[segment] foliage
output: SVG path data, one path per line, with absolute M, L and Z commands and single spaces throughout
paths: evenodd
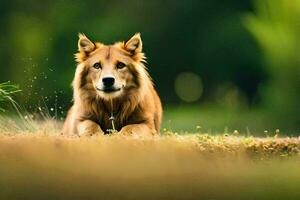
M 5 83 L 0 83 L 0 111 L 4 112 L 5 111 L 4 107 L 6 107 L 8 102 L 9 103 L 12 104 L 15 108 L 17 104 L 16 104 L 15 100 L 12 97 L 15 93 L 20 92 L 19 87 L 10 83 L 11 82 L 3 82 Z
M 176 77 L 183 72 L 193 72 L 200 76 L 203 83 L 204 94 L 198 102 L 216 99 L 214 91 L 225 83 L 230 83 L 248 97 L 250 102 L 254 98 L 257 86 L 262 78 L 260 65 L 256 51 L 256 47 L 250 35 L 244 28 L 239 18 L 240 13 L 251 10 L 251 0 L 219 2 L 215 0 L 211 1 L 179 0 L 162 2 L 158 0 L 146 1 L 134 0 L 117 2 L 100 0 L 72 1 L 74 0 L 44 1 L 32 0 L 28 2 L 13 0 L 11 1 L 1 1 L 0 24 L 2 28 L 0 39 L 4 47 L 0 49 L 0 59 L 11 58 L 0 70 L 0 80 L 11 80 L 19 84 L 26 93 L 22 100 L 29 108 L 33 104 L 43 103 L 40 97 L 44 97 L 48 107 L 53 106 L 57 101 L 60 106 L 66 108 L 71 100 L 71 93 L 70 84 L 74 75 L 75 65 L 73 55 L 77 50 L 78 32 L 83 32 L 92 39 L 109 44 L 119 40 L 126 40 L 136 32 L 142 32 L 143 48 L 148 58 L 149 69 L 158 90 L 165 103 L 177 103 L 181 101 L 175 93 L 174 84 Z M 251 85 L 246 80 L 252 80 Z M 54 94 L 55 90 L 59 94 Z
M 264 57 L 265 63 L 269 76 L 269 81 L 262 87 L 260 92 L 263 97 L 264 102 L 263 106 L 271 112 L 270 117 L 272 117 L 277 123 L 284 124 L 285 128 L 289 128 L 297 126 L 300 124 L 300 119 L 298 116 L 300 112 L 299 100 L 300 98 L 300 59 L 299 55 L 300 47 L 300 42 L 299 38 L 300 32 L 299 20 L 300 16 L 300 0 L 292 0 L 288 1 L 284 0 L 255 0 L 255 13 L 248 14 L 245 18 L 245 22 L 246 26 L 256 39 L 260 46 Z
M 0 36 L 2 47 L 0 51 L 0 59 L 4 61 L 0 69 L 0 82 L 10 80 L 18 84 L 23 91 L 18 102 L 30 112 L 39 112 L 40 106 L 44 111 L 48 108 L 50 116 L 64 117 L 71 103 L 72 93 L 70 84 L 74 75 L 75 65 L 73 55 L 77 50 L 77 34 L 82 31 L 91 38 L 108 44 L 119 40 L 126 39 L 136 32 L 142 32 L 143 48 L 148 58 L 149 70 L 166 109 L 170 108 L 171 112 L 167 111 L 164 125 L 168 128 L 170 119 L 174 130 L 190 130 L 199 125 L 205 127 L 205 131 L 219 132 L 225 129 L 243 131 L 249 129 L 256 134 L 262 133 L 263 128 L 270 130 L 280 128 L 282 132 L 299 134 L 299 83 L 299 32 L 298 20 L 299 14 L 299 0 L 256 0 L 253 8 L 250 0 L 239 1 L 235 0 L 221 2 L 216 0 L 206 1 L 182 0 L 164 1 L 155 0 L 149 1 L 132 0 L 119 2 L 100 0 L 75 1 L 71 0 L 45 1 L 32 0 L 28 1 L 11 0 L 0 2 L 0 25 L 2 29 Z M 180 108 L 182 114 L 171 111 L 188 99 L 179 94 L 178 89 L 196 97 L 194 103 L 201 108 L 197 114 L 187 105 L 185 110 Z M 197 81 L 188 80 L 178 81 L 182 74 L 192 74 Z M 248 14 L 241 20 L 244 13 Z M 206 109 L 205 104 L 211 104 Z

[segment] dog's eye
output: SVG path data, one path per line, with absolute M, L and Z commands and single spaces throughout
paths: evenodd
M 96 63 L 92 66 L 96 69 L 101 69 L 102 67 L 100 63 Z
M 116 66 L 118 69 L 121 69 L 125 67 L 127 65 L 121 62 L 118 62 Z

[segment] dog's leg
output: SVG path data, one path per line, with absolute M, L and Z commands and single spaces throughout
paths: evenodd
M 78 135 L 81 136 L 85 136 L 100 135 L 104 135 L 104 133 L 101 129 L 99 125 L 93 121 L 89 120 L 85 120 L 81 122 L 79 122 L 78 127 Z
M 127 135 L 146 135 L 151 136 L 149 135 L 154 135 L 156 134 L 156 130 L 147 124 L 133 124 L 125 126 L 120 130 L 120 134 Z

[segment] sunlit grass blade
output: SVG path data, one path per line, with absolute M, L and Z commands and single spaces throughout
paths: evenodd
M 8 82 L 0 83 L 0 111 L 4 112 L 5 110 L 5 106 L 7 103 L 11 103 L 14 107 L 16 103 L 12 97 L 12 95 L 21 91 L 18 86 L 11 84 L 9 80 Z

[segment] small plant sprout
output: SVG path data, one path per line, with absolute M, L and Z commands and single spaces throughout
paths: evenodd
M 201 131 L 202 127 L 199 125 L 196 126 L 196 131 L 200 133 L 201 133 Z
M 248 137 L 252 136 L 251 135 L 251 133 L 249 127 L 246 127 L 247 138 Z
M 268 130 L 264 130 L 265 137 L 266 135 L 268 138 L 269 134 L 268 136 Z
M 238 130 L 234 130 L 233 134 L 234 136 L 238 136 L 239 135 L 239 131 Z
M 274 138 L 278 138 L 280 131 L 281 130 L 277 129 L 276 128 Z
M 226 137 L 230 136 L 229 135 L 228 131 L 228 127 L 225 127 L 224 130 L 224 134 L 222 134 Z
M 228 134 L 228 127 L 225 127 L 224 130 L 224 134 Z

